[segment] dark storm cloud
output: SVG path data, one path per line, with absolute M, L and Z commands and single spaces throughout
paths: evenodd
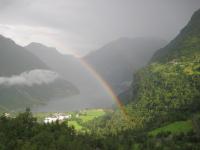
M 22 44 L 26 44 L 32 41 L 40 42 L 41 41 L 46 44 L 50 44 L 64 50 L 78 51 L 79 53 L 84 54 L 90 50 L 93 50 L 110 41 L 123 36 L 135 37 L 148 36 L 160 37 L 165 39 L 170 40 L 183 28 L 188 21 L 194 11 L 200 8 L 200 0 L 0 0 L 0 21 L 1 27 L 0 32 L 15 39 L 17 41 Z

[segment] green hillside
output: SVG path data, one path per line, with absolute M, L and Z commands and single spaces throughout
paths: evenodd
M 197 10 L 188 24 L 172 42 L 162 49 L 156 52 L 149 64 L 144 68 L 139 70 L 134 76 L 134 80 L 130 88 L 120 95 L 122 102 L 126 104 L 123 111 L 117 109 L 111 116 L 105 116 L 94 121 L 90 126 L 93 133 L 107 138 L 123 145 L 123 149 L 183 149 L 181 148 L 190 149 L 196 149 L 200 146 L 199 117 L 195 118 L 196 114 L 199 114 L 200 106 L 200 10 Z M 110 136 L 113 138 L 108 138 Z
M 175 59 L 180 59 L 180 57 L 191 57 L 195 56 L 195 53 L 199 53 L 200 49 L 200 11 L 198 11 L 200 10 L 196 11 L 187 25 L 184 29 L 182 29 L 179 35 L 165 47 L 155 53 L 152 59 L 153 62 L 157 61 L 162 62 L 167 62 L 172 61 Z
M 174 112 L 175 114 L 182 113 L 183 116 L 188 113 L 192 113 L 198 111 L 200 107 L 200 10 L 193 15 L 191 20 L 188 24 L 175 39 L 171 43 L 161 50 L 156 53 L 152 59 L 151 63 L 145 68 L 139 71 L 134 77 L 133 98 L 137 106 L 150 111 L 151 113 L 147 114 L 153 116 L 158 114 L 162 116 L 163 115 Z
M 71 120 L 68 121 L 68 125 L 71 126 L 72 126 L 78 131 L 88 131 L 91 129 L 87 127 L 87 124 L 96 119 L 105 115 L 107 113 L 102 109 L 92 109 L 90 110 L 85 110 L 79 113 L 78 112 L 78 117 L 74 116 Z
M 186 133 L 192 130 L 193 130 L 192 121 L 190 120 L 186 121 L 178 121 L 162 127 L 156 129 L 150 132 L 149 133 L 149 134 L 154 136 L 160 134 L 158 133 L 167 132 L 175 133 L 175 134 L 179 133 L 183 132 L 181 133 Z
M 137 107 L 138 107 L 163 111 L 176 110 L 186 110 L 195 111 L 199 107 L 200 89 L 200 10 L 193 15 L 191 20 L 188 24 L 180 33 L 175 39 L 164 48 L 156 52 L 152 59 L 150 64 L 146 67 L 138 71 L 134 76 L 134 81 L 132 86 L 129 91 L 130 95 L 132 95 L 132 102 L 137 103 Z
M 134 81 L 131 87 L 122 95 L 124 100 L 123 102 L 128 104 L 125 109 L 126 115 L 122 114 L 118 110 L 105 125 L 105 133 L 109 131 L 115 134 L 128 129 L 143 129 L 150 130 L 161 127 L 162 124 L 178 121 L 185 121 L 200 110 L 200 41 L 200 9 L 193 16 L 188 24 L 180 33 L 176 38 L 165 47 L 157 52 L 153 57 L 150 63 L 144 68 L 139 70 L 134 76 Z

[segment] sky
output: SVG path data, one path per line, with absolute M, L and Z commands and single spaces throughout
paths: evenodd
M 37 42 L 42 43 L 48 46 L 55 47 L 62 53 L 80 55 L 84 55 L 103 46 L 105 44 L 113 40 L 115 40 L 121 37 L 158 37 L 168 41 L 172 40 L 187 23 L 194 12 L 196 10 L 200 8 L 200 0 L 0 0 L 0 34 L 13 39 L 18 44 L 24 46 L 32 42 Z

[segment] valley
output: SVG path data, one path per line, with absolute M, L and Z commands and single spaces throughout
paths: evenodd
M 48 124 L 54 123 L 57 121 L 60 123 L 64 122 L 66 124 L 66 128 L 67 126 L 74 127 L 75 130 L 79 132 L 85 132 L 91 130 L 87 127 L 87 123 L 88 123 L 98 118 L 102 117 L 108 113 L 113 112 L 113 110 L 111 109 L 99 109 L 101 108 L 96 109 L 92 108 L 94 109 L 87 109 L 74 111 L 70 111 L 64 112 L 66 111 L 60 112 L 62 111 L 56 112 L 47 111 L 45 112 L 33 112 L 33 117 L 35 117 L 36 118 L 38 123 L 43 124 Z M 13 118 L 17 117 L 19 114 L 19 112 L 5 112 L 0 115 L 2 116 L 4 115 L 8 117 Z M 68 118 L 62 119 L 57 119 L 51 122 L 45 122 L 45 119 L 48 118 L 54 118 L 54 116 L 65 116 Z
M 190 0 L 193 5 L 189 6 L 189 2 L 167 1 L 146 2 L 134 7 L 137 0 L 131 1 L 106 1 L 106 5 L 101 2 L 93 1 L 91 6 L 87 1 L 68 4 L 72 0 L 55 3 L 48 0 L 48 5 L 42 1 L 20 2 L 1 2 L 5 7 L 0 6 L 0 11 L 6 16 L 0 15 L 5 23 L 0 25 L 0 150 L 200 150 L 200 10 L 197 1 Z M 11 19 L 14 14 L 6 12 L 15 6 L 18 14 L 15 19 Z M 23 3 L 27 10 L 17 9 Z M 26 25 L 14 23 L 17 19 Z M 14 21 L 12 25 L 5 24 L 7 19 L 8 23 Z M 37 16 L 34 16 L 34 10 L 38 10 Z M 30 16 L 31 20 L 21 16 Z M 82 14 L 90 16 L 81 18 Z M 107 11 L 106 16 L 102 10 Z M 154 4 L 147 6 L 143 4 Z M 24 11 L 24 15 L 19 14 Z

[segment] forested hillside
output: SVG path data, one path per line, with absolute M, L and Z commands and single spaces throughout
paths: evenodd
M 139 71 L 135 76 L 135 82 L 133 86 L 134 99 L 139 107 L 143 107 L 149 109 L 165 111 L 181 110 L 184 111 L 197 111 L 200 105 L 200 67 L 200 11 L 197 11 L 193 16 L 191 20 L 188 24 L 172 42 L 164 48 L 160 50 L 153 56 L 152 61 L 146 68 Z
M 199 129 L 200 91 L 200 27 L 200 10 L 197 10 L 188 24 L 172 42 L 164 48 L 155 53 L 151 61 L 145 68 L 139 70 L 134 76 L 134 81 L 131 87 L 127 91 L 123 93 L 123 102 L 128 103 L 125 108 L 125 114 L 117 111 L 111 116 L 106 116 L 110 119 L 102 118 L 97 120 L 92 123 L 95 130 L 97 127 L 100 134 L 105 134 L 110 133 L 115 135 L 119 135 L 124 132 L 129 135 L 126 131 L 130 129 L 137 133 L 137 131 L 144 132 L 147 137 L 149 143 L 153 142 L 156 146 L 148 147 L 153 149 L 158 148 L 170 147 L 174 149 L 178 149 L 184 145 L 194 149 L 198 147 L 191 143 L 189 136 L 193 136 L 195 142 L 199 143 Z M 148 137 L 151 130 L 151 133 L 157 133 L 158 137 L 156 138 Z M 179 134 L 182 134 L 182 142 L 177 143 Z M 188 121 L 192 121 L 192 125 L 188 125 Z M 104 128 L 98 128 L 99 124 Z M 179 132 L 179 128 L 183 128 L 181 132 Z M 168 145 L 164 144 L 168 140 Z M 188 132 L 193 131 L 193 134 Z M 157 146 L 156 143 L 160 143 Z

